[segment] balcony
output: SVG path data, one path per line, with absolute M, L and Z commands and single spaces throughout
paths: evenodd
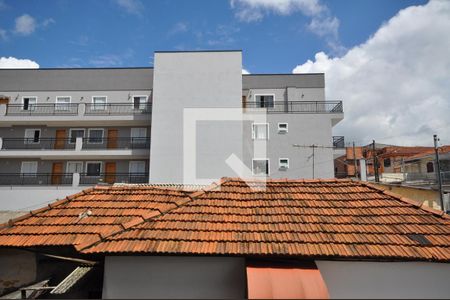
M 332 140 L 333 146 L 333 148 L 338 149 L 344 149 L 345 147 L 345 141 L 344 136 L 333 136 L 333 142 Z
M 83 173 L 37 173 L 33 174 L 13 173 L 0 173 L 0 186 L 44 186 L 48 185 L 63 186 L 94 185 L 100 183 L 148 183 L 148 174 L 144 173 L 102 173 L 94 176 Z
M 6 115 L 32 116 L 38 115 L 43 116 L 56 116 L 54 115 L 63 116 L 78 115 L 79 104 L 63 104 L 65 105 L 57 104 L 35 104 L 31 105 L 26 109 L 24 109 L 24 106 L 19 104 L 6 104 Z
M 151 119 L 152 103 L 142 103 L 138 105 L 134 105 L 134 103 L 128 103 L 106 103 L 98 104 L 88 103 L 54 104 L 40 104 L 40 103 L 29 105 L 24 110 L 24 106 L 20 104 L 0 104 L 0 119 L 4 125 L 27 125 L 40 124 L 44 123 L 53 126 L 58 126 L 62 124 L 69 126 L 77 126 L 81 120 L 87 126 L 97 126 L 103 124 L 108 120 L 108 124 L 115 125 L 130 124 L 125 122 L 132 121 L 136 125 L 148 125 Z
M 135 159 L 148 158 L 150 149 L 150 137 L 121 137 L 115 138 L 93 137 L 87 138 L 77 137 L 76 139 L 58 138 L 40 138 L 36 140 L 32 138 L 28 139 L 20 138 L 0 138 L 0 158 L 30 158 L 53 159 L 64 159 L 69 157 L 71 159 L 102 159 L 106 157 L 109 159 L 122 159 L 131 158 Z
M 267 113 L 303 113 L 307 114 L 310 113 L 339 114 L 343 114 L 343 105 L 342 101 L 284 101 L 260 102 L 249 102 L 247 101 L 242 103 L 244 108 L 257 109 L 263 108 L 267 110 Z

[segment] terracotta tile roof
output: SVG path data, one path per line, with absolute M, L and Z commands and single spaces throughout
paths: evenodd
M 0 246 L 24 247 L 29 246 L 55 246 L 70 245 L 84 247 L 110 235 L 140 223 L 149 218 L 154 217 L 174 208 L 188 198 L 185 192 L 148 187 L 137 187 L 133 188 L 123 187 L 98 187 L 86 190 L 53 203 L 48 206 L 31 212 L 23 216 L 11 220 L 6 224 L 0 225 Z
M 433 151 L 435 150 L 431 147 L 427 147 L 415 146 L 411 147 L 399 146 L 389 146 L 382 149 L 383 153 L 377 156 L 380 158 L 398 157 L 408 157 L 419 154 L 420 153 L 428 151 Z
M 73 245 L 82 253 L 136 253 L 201 255 L 249 255 L 292 256 L 310 258 L 421 260 L 450 262 L 450 218 L 439 211 L 422 208 L 417 203 L 364 183 L 345 180 L 269 180 L 265 189 L 258 189 L 262 183 L 254 182 L 248 186 L 243 180 L 228 178 L 201 190 L 193 192 L 153 187 L 118 187 L 95 189 L 72 197 L 47 209 L 16 221 L 10 226 L 0 231 L 0 246 Z M 91 210 L 92 214 L 79 220 L 78 214 Z
M 418 204 L 366 184 L 344 180 L 320 181 L 298 181 L 274 180 L 267 182 L 266 190 L 254 191 L 243 181 L 236 179 L 229 179 L 218 186 L 207 191 L 198 193 L 193 200 L 160 216 L 112 236 L 83 251 L 87 253 L 98 253 L 139 252 L 173 254 L 273 255 L 332 258 L 421 260 L 450 261 L 450 220 L 439 211 L 427 211 L 419 208 Z
M 419 159 L 425 157 L 436 154 L 434 148 L 433 148 L 426 150 L 422 151 L 416 155 L 410 156 L 405 160 L 408 161 Z M 442 154 L 449 153 L 450 151 L 450 145 L 444 145 L 446 146 L 439 147 L 439 153 Z

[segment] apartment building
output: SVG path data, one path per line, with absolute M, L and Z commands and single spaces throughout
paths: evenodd
M 325 74 L 260 74 L 242 75 L 242 51 L 196 51 L 192 52 L 155 52 L 155 68 L 22 69 L 0 69 L 0 198 L 11 200 L 1 205 L 0 209 L 19 209 L 62 197 L 98 183 L 208 183 L 224 176 L 242 176 L 284 178 L 333 178 L 333 159 L 342 153 L 333 144 L 332 129 L 343 117 L 342 101 L 325 101 Z M 230 157 L 236 160 L 230 164 Z

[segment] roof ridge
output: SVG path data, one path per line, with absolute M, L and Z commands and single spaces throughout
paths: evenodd
M 10 227 L 15 223 L 26 219 L 39 213 L 41 213 L 68 202 L 72 200 L 77 197 L 84 195 L 94 190 L 95 188 L 96 187 L 92 187 L 83 190 L 75 194 L 67 196 L 61 199 L 57 199 L 54 202 L 50 203 L 46 206 L 33 210 L 32 210 L 25 214 L 8 220 L 7 222 L 0 224 L 0 229 Z
M 416 208 L 428 212 L 426 213 L 430 213 L 435 216 L 438 217 L 445 219 L 450 219 L 450 216 L 448 215 L 443 211 L 438 210 L 433 208 L 431 208 L 425 205 L 425 201 L 421 203 L 420 202 L 404 196 L 398 194 L 391 191 L 386 188 L 380 187 L 368 182 L 360 181 L 363 185 L 372 189 L 374 189 L 386 195 L 394 198 L 400 201 Z

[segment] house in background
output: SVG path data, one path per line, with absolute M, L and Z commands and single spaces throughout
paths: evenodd
M 0 210 L 30 210 L 49 200 L 63 197 L 99 183 L 200 183 L 207 183 L 224 175 L 235 176 L 237 172 L 225 162 L 232 154 L 239 160 L 237 168 L 248 170 L 245 177 L 264 178 L 333 178 L 333 158 L 341 152 L 336 146 L 341 142 L 332 136 L 332 128 L 343 119 L 343 101 L 326 101 L 324 74 L 256 74 L 242 75 L 242 51 L 185 51 L 181 52 L 155 52 L 154 68 L 18 69 L 0 69 L 0 198 L 9 200 L 0 203 Z M 183 114 L 197 110 L 200 118 L 187 127 L 183 120 L 189 119 Z M 235 110 L 234 119 L 226 119 L 230 114 L 226 109 Z M 263 121 L 256 121 L 252 116 L 262 117 Z M 190 153 L 187 145 L 197 147 Z M 314 149 L 310 146 L 320 144 L 321 148 Z M 294 143 L 303 147 L 293 147 Z
M 34 291 L 41 292 L 40 298 L 100 297 L 108 299 L 123 298 L 387 298 L 446 298 L 450 293 L 450 287 L 447 283 L 450 270 L 450 220 L 447 215 L 367 183 L 347 180 L 278 180 L 260 181 L 226 178 L 200 190 L 187 190 L 157 185 L 99 186 L 74 195 L 4 224 L 0 232 L 0 261 L 9 261 L 9 268 L 0 268 L 0 280 L 5 294 L 23 286 L 27 297 Z M 30 288 L 46 280 L 44 288 Z

